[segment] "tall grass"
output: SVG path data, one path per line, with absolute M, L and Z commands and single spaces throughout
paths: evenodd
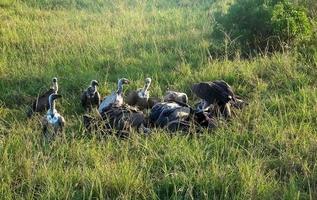
M 316 68 L 297 59 L 296 53 L 287 53 L 247 60 L 215 60 L 209 56 L 210 35 L 212 27 L 210 13 L 216 7 L 225 7 L 224 3 L 209 1 L 100 1 L 81 0 L 67 1 L 8 1 L 0 6 L 0 199 L 89 199 L 93 198 L 148 199 L 317 199 L 317 170 L 316 166 L 317 146 Z M 218 129 L 199 136 L 171 135 L 157 129 L 149 138 L 135 134 L 125 141 L 114 137 L 101 138 L 97 135 L 87 135 L 83 130 L 81 119 L 83 112 L 77 99 L 92 78 L 104 83 L 99 89 L 103 96 L 115 89 L 117 78 L 125 77 L 134 81 L 125 90 L 140 88 L 146 76 L 152 77 L 151 95 L 161 96 L 167 88 L 188 92 L 191 104 L 198 100 L 190 93 L 189 86 L 193 82 L 223 79 L 233 86 L 234 90 L 248 101 L 249 105 L 228 123 L 221 123 Z M 60 90 L 64 97 L 56 106 L 67 120 L 66 141 L 59 137 L 49 144 L 42 141 L 38 115 L 27 121 L 25 111 L 33 97 L 48 87 L 52 76 L 57 76 L 60 81 Z

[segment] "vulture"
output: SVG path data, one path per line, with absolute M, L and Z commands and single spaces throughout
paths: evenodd
M 100 95 L 98 91 L 97 90 L 98 85 L 99 87 L 98 81 L 94 80 L 92 80 L 90 85 L 83 93 L 81 97 L 81 103 L 83 107 L 86 111 L 91 111 L 93 107 L 99 107 L 100 101 Z
M 104 114 L 102 119 L 106 120 L 111 128 L 116 130 L 129 132 L 133 129 L 135 129 L 139 132 L 149 133 L 150 129 L 146 128 L 147 124 L 147 120 L 143 113 L 136 108 L 125 104 L 121 106 L 115 106 L 117 105 L 111 106 Z
M 114 134 L 118 136 L 123 137 L 130 135 L 132 128 L 142 133 L 146 133 L 146 134 L 150 133 L 150 129 L 146 128 L 148 121 L 144 114 L 136 108 L 125 104 L 121 106 L 114 105 L 109 107 L 103 114 L 102 118 L 95 118 L 88 115 L 83 115 L 83 121 L 84 125 L 88 132 L 97 131 L 106 135 L 110 134 Z
M 122 78 L 118 80 L 118 90 L 110 95 L 105 97 L 101 103 L 98 109 L 99 113 L 101 114 L 104 112 L 113 105 L 120 106 L 123 104 L 123 84 L 129 84 L 130 81 L 129 80 L 125 78 Z
M 154 106 L 151 111 L 149 118 L 150 123 L 155 126 L 161 127 L 165 127 L 168 123 L 175 120 L 179 120 L 188 118 L 191 112 L 191 108 L 180 103 L 176 102 L 162 102 L 155 105 Z
M 48 110 L 46 115 L 44 116 L 42 120 L 43 132 L 46 137 L 50 128 L 51 129 L 52 129 L 54 134 L 56 135 L 59 132 L 63 132 L 64 124 L 65 126 L 65 121 L 63 117 L 57 111 L 55 107 L 55 100 L 62 97 L 61 95 L 54 93 L 49 96 L 49 110 Z
M 133 91 L 129 93 L 125 101 L 126 101 L 127 104 L 131 106 L 135 106 L 141 110 L 147 109 L 148 108 L 152 108 L 155 103 L 153 97 L 151 100 L 150 97 L 149 92 L 148 90 L 151 83 L 151 78 L 146 78 L 144 87 L 137 90 L 138 91 Z
M 188 98 L 186 93 L 179 92 L 173 91 L 167 91 L 164 97 L 164 102 L 161 102 L 154 105 L 151 111 L 149 118 L 150 123 L 155 126 L 164 127 L 168 126 L 172 121 L 174 126 L 175 124 L 180 125 L 182 120 L 185 124 L 188 124 L 183 120 L 187 120 L 190 116 L 191 113 L 193 113 L 193 109 L 187 104 L 188 102 Z
M 164 100 L 165 102 L 172 101 L 182 102 L 186 104 L 188 103 L 188 97 L 186 93 L 184 93 L 173 91 L 167 91 L 164 97 Z
M 231 103 L 229 102 L 233 102 L 233 105 L 237 100 L 237 98 L 234 93 L 230 85 L 224 81 L 222 80 L 215 80 L 217 81 L 209 82 L 205 82 L 193 84 L 191 89 L 198 97 L 202 99 L 201 103 L 199 104 L 198 109 L 205 111 L 205 110 L 210 109 L 214 111 L 215 113 L 220 114 L 227 118 L 232 116 L 231 115 L 231 111 L 230 109 Z
M 180 102 L 163 102 L 155 105 L 152 109 L 149 118 L 149 122 L 153 125 L 157 127 L 167 128 L 166 129 L 171 132 L 180 131 L 185 132 L 189 132 L 192 130 L 199 132 L 204 128 L 210 129 L 215 128 L 217 124 L 214 118 L 209 113 L 198 110 L 194 110 L 188 105 L 184 103 Z
M 83 124 L 87 131 L 90 132 L 94 132 L 98 131 L 99 132 L 103 134 L 101 135 L 107 135 L 112 132 L 110 125 L 109 125 L 103 120 L 99 117 L 94 117 L 87 114 L 83 115 Z
M 28 111 L 27 116 L 30 117 L 32 116 L 34 112 L 41 112 L 45 111 L 49 109 L 49 96 L 54 93 L 57 93 L 58 91 L 58 84 L 57 79 L 55 76 L 52 80 L 52 85 L 50 89 L 41 95 L 40 94 L 32 104 L 31 109 Z

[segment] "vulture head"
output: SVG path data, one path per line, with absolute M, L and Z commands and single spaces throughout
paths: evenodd
M 99 84 L 97 80 L 92 80 L 90 86 L 87 90 L 87 96 L 91 98 L 93 98 L 93 97 L 97 91 L 97 86 L 98 88 Z
M 149 77 L 145 79 L 145 83 L 147 87 L 148 86 L 150 85 L 152 80 L 151 81 L 151 77 L 150 79 Z
M 99 84 L 97 80 L 92 80 L 91 82 L 91 86 L 94 87 L 99 86 Z
M 122 95 L 123 90 L 123 86 L 124 84 L 128 84 L 131 82 L 129 80 L 125 78 L 122 78 L 118 80 L 118 87 L 117 94 Z
M 52 82 L 52 88 L 56 93 L 58 90 L 58 82 L 56 77 L 53 77 Z
M 119 83 L 117 84 L 121 85 L 125 84 L 129 84 L 131 82 L 129 80 L 125 78 L 121 78 L 120 80 L 119 78 Z

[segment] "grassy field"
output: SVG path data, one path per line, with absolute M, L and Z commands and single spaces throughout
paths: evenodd
M 227 5 L 224 1 L 156 0 L 143 1 L 131 0 L 95 0 L 44 0 L 0 0 L 0 199 L 90 199 L 94 198 L 127 199 L 317 199 L 317 79 L 317 63 L 304 62 L 291 52 L 243 60 L 239 59 L 229 60 L 212 58 L 209 50 L 212 27 L 212 12 L 216 9 L 225 9 Z M 102 139 L 84 134 L 81 121 L 83 112 L 78 99 L 83 89 L 87 87 L 91 79 L 96 79 L 103 83 L 100 87 L 101 96 L 109 94 L 116 86 L 117 79 L 123 76 L 133 81 L 125 91 L 141 87 L 146 76 L 152 77 L 151 95 L 160 96 L 168 89 L 183 91 L 189 94 L 191 104 L 197 101 L 189 89 L 192 82 L 223 79 L 233 86 L 234 90 L 250 104 L 228 123 L 221 123 L 218 129 L 200 136 L 170 135 L 158 129 L 149 138 L 135 134 L 129 139 L 123 140 L 112 137 Z M 57 108 L 64 116 L 67 123 L 66 132 L 67 140 L 57 139 L 49 144 L 43 144 L 41 138 L 40 115 L 27 121 L 25 112 L 32 98 L 47 88 L 53 75 L 59 77 L 60 91 L 64 98 L 58 102 Z

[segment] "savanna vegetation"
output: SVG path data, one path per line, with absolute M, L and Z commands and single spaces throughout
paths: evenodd
M 248 0 L 140 0 L 0 0 L 0 199 L 217 199 L 317 199 L 317 80 L 316 2 L 312 0 L 285 1 L 271 0 L 252 1 Z M 128 77 L 132 82 L 125 91 L 141 87 L 145 77 L 152 77 L 151 96 L 162 96 L 167 89 L 171 89 L 188 92 L 192 106 L 198 100 L 190 91 L 190 85 L 195 82 L 222 79 L 228 82 L 238 94 L 250 103 L 229 122 L 221 122 L 216 130 L 199 135 L 170 134 L 160 130 L 154 130 L 150 137 L 134 134 L 128 139 L 112 137 L 101 138 L 97 135 L 86 135 L 81 121 L 84 110 L 80 107 L 79 96 L 93 78 L 101 81 L 100 92 L 103 96 L 109 94 L 116 86 L 117 78 Z M 55 76 L 59 78 L 60 89 L 63 99 L 59 101 L 57 107 L 66 119 L 66 140 L 58 137 L 50 143 L 44 143 L 41 139 L 40 115 L 27 120 L 26 111 L 34 96 L 49 88 L 50 79 Z

